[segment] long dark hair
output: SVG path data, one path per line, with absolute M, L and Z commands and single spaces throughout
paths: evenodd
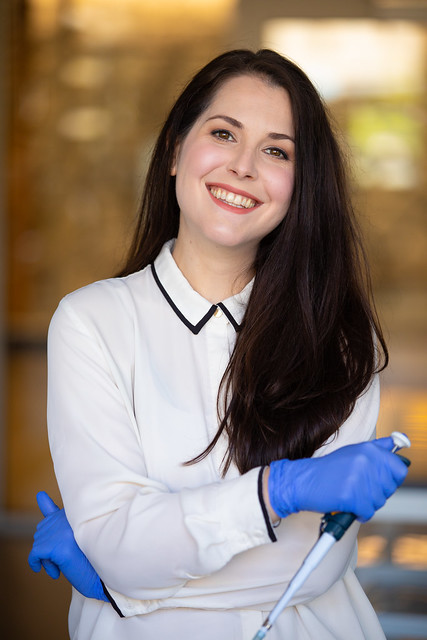
M 159 136 L 148 173 L 135 235 L 126 264 L 119 275 L 126 275 L 145 267 L 154 260 L 167 240 L 178 235 L 179 209 L 175 194 L 175 178 L 170 175 L 175 149 L 210 103 L 219 87 L 233 76 L 254 75 L 286 90 L 290 97 L 295 130 L 295 187 L 290 207 L 283 221 L 260 243 L 255 261 L 255 281 L 242 326 L 218 393 L 220 425 L 216 436 L 208 448 L 189 463 L 197 462 L 209 454 L 224 431 L 229 444 L 222 472 L 234 461 L 241 473 L 275 459 L 308 457 L 336 432 L 353 410 L 356 400 L 367 388 L 375 372 L 387 365 L 388 354 L 373 305 L 367 267 L 349 196 L 344 162 L 324 104 L 309 79 L 295 64 L 272 51 L 235 50 L 220 55 L 198 72 L 175 103 Z

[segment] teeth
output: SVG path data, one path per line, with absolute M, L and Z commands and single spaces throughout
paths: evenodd
M 214 197 L 227 203 L 239 208 L 243 208 L 247 209 L 252 208 L 257 204 L 255 200 L 245 197 L 241 195 L 230 192 L 218 187 L 211 187 L 210 191 Z

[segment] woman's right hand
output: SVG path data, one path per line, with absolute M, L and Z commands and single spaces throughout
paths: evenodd
M 44 518 L 38 525 L 35 533 L 33 546 L 28 559 L 32 571 L 39 572 L 43 566 L 47 573 L 54 579 L 58 578 L 61 571 L 74 588 L 87 597 L 105 601 L 109 601 L 104 592 L 100 578 L 75 541 L 74 535 L 66 517 L 64 509 L 60 509 L 51 499 L 46 492 L 38 492 L 37 501 Z
M 314 511 L 322 513 L 338 511 L 354 513 L 359 521 L 363 522 L 369 520 L 403 482 L 409 469 L 404 462 L 391 452 L 394 445 L 392 438 L 388 437 L 362 443 L 345 446 L 323 457 L 294 460 L 280 460 L 272 462 L 269 469 L 268 483 L 268 499 L 274 513 L 281 517 L 301 511 Z

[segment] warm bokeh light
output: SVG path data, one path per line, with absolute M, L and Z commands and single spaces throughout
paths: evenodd
M 363 535 L 359 538 L 358 547 L 358 567 L 367 567 L 373 565 L 384 564 L 390 560 L 396 565 L 403 568 L 409 568 L 420 571 L 427 570 L 427 535 L 423 534 L 405 534 L 389 540 L 385 537 L 377 534 L 371 535 Z
M 378 535 L 369 535 L 361 538 L 358 543 L 358 566 L 363 567 L 379 562 L 387 545 L 387 540 L 385 537 Z
M 44 37 L 54 33 L 58 19 L 69 28 L 81 33 L 81 37 L 90 37 L 92 42 L 105 45 L 123 42 L 123 38 L 128 39 L 141 34 L 141 28 L 156 29 L 161 37 L 172 34 L 189 35 L 196 29 L 215 31 L 222 22 L 230 19 L 238 0 L 69 0 L 65 5 L 59 0 L 28 0 L 34 37 Z
M 421 161 L 423 150 L 422 123 L 419 118 L 414 117 L 415 106 L 411 104 L 401 104 L 398 100 L 395 104 L 391 103 L 373 103 L 360 105 L 356 104 L 350 108 L 348 122 L 348 134 L 355 158 L 355 169 L 358 183 L 365 188 L 372 188 L 376 187 L 393 190 L 406 190 L 416 187 L 421 177 Z
M 412 534 L 399 537 L 394 543 L 391 556 L 392 556 L 392 560 L 396 565 L 408 567 L 417 570 L 427 570 L 427 535 L 419 534 Z
M 405 453 L 412 460 L 408 478 L 413 484 L 422 484 L 426 475 L 427 445 L 427 396 L 424 389 L 415 390 L 396 387 L 385 387 L 383 391 L 377 432 L 379 437 L 388 435 L 395 430 L 399 430 L 407 434 L 411 441 L 411 449 Z M 425 510 L 427 518 L 427 498 L 426 500 Z
M 262 33 L 263 45 L 271 47 L 295 60 L 316 83 L 326 99 L 334 99 L 344 96 L 378 96 L 393 93 L 400 95 L 409 92 L 421 92 L 425 84 L 425 58 L 424 54 L 425 36 L 423 28 L 413 23 L 401 21 L 355 20 L 302 20 L 274 19 L 264 23 Z

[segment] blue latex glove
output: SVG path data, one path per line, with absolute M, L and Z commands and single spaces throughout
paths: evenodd
M 33 571 L 40 572 L 42 565 L 50 577 L 55 579 L 59 577 L 61 571 L 67 579 L 80 593 L 89 598 L 109 601 L 103 590 L 100 578 L 86 557 L 76 543 L 73 532 L 68 522 L 64 509 L 60 509 L 51 499 L 45 491 L 37 493 L 37 502 L 42 513 L 45 517 L 37 526 L 33 546 L 28 559 L 29 565 Z
M 313 511 L 324 513 L 337 511 L 354 513 L 359 521 L 363 522 L 369 520 L 403 482 L 409 470 L 401 459 L 391 452 L 394 445 L 391 436 L 367 442 L 343 447 L 323 457 L 294 460 L 279 460 L 271 463 L 268 484 L 268 492 L 271 505 L 278 516 L 283 517 L 301 511 Z

